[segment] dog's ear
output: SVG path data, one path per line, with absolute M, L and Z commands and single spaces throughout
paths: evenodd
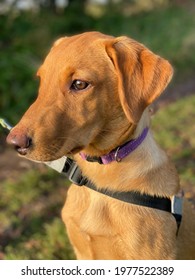
M 153 53 L 143 45 L 127 37 L 119 37 L 117 38 L 108 40 L 106 43 L 106 50 L 108 55 L 112 61 L 116 70 L 118 78 L 118 88 L 120 101 L 127 118 L 133 123 L 137 123 L 139 120 L 145 108 L 157 98 L 166 87 L 172 77 L 173 71 L 172 67 L 168 61 L 158 56 Z
M 60 38 L 59 38 L 54 42 L 52 47 L 56 47 L 57 46 L 63 41 L 64 41 L 65 38 L 68 38 L 66 37 L 62 37 Z
M 64 40 L 65 39 L 68 37 L 66 36 L 64 37 L 63 37 L 56 39 L 56 42 L 55 40 L 51 48 L 51 50 L 52 50 L 59 45 L 60 45 L 60 42 L 61 44 Z

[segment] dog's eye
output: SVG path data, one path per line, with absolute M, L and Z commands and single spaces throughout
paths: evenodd
M 80 80 L 74 80 L 71 86 L 71 89 L 77 91 L 83 90 L 87 88 L 89 85 L 87 82 Z

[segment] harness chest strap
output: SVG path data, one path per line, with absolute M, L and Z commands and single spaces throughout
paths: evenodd
M 180 225 L 182 217 L 182 202 L 183 198 L 181 195 L 177 196 L 173 196 L 172 200 L 168 198 L 163 197 L 153 196 L 132 191 L 126 192 L 116 192 L 110 191 L 106 189 L 97 189 L 96 185 L 91 182 L 87 177 L 83 176 L 80 168 L 74 160 L 67 158 L 64 164 L 64 168 L 62 169 L 61 173 L 65 174 L 68 179 L 73 183 L 79 186 L 85 186 L 93 190 L 113 198 L 128 203 L 148 207 L 153 208 L 171 213 L 176 219 L 178 230 Z

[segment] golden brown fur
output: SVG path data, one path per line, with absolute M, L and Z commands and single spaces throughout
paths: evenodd
M 90 32 L 74 36 L 62 38 L 56 42 L 38 72 L 41 80 L 38 98 L 27 111 L 17 126 L 13 129 L 8 137 L 8 142 L 12 142 L 26 135 L 33 140 L 27 150 L 26 157 L 33 160 L 42 161 L 50 161 L 66 155 L 73 155 L 84 174 L 99 188 L 106 188 L 110 190 L 125 191 L 133 190 L 143 193 L 165 197 L 173 197 L 180 189 L 178 176 L 174 167 L 166 155 L 156 143 L 150 130 L 144 141 L 138 148 L 119 163 L 115 162 L 105 165 L 87 162 L 81 158 L 78 152 L 82 151 L 91 156 L 101 156 L 127 141 L 140 135 L 143 129 L 150 124 L 150 115 L 147 108 L 163 91 L 172 77 L 172 68 L 169 62 L 151 52 L 143 45 L 127 37 L 120 37 L 116 38 L 96 32 Z M 79 187 L 72 185 L 69 190 L 62 214 L 70 239 L 78 259 L 195 259 L 195 216 L 188 202 L 184 201 L 183 217 L 178 237 L 176 233 L 177 229 L 176 222 L 172 214 L 159 210 L 130 204 L 119 201 L 84 187 Z M 81 80 L 89 83 L 88 87 L 80 91 L 73 90 L 71 86 L 74 80 Z

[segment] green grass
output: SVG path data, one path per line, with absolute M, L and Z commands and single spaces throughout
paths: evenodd
M 56 217 L 49 223 L 42 223 L 39 227 L 37 226 L 36 232 L 32 232 L 29 236 L 23 236 L 16 242 L 14 246 L 10 244 L 6 246 L 6 252 L 5 259 L 10 260 L 32 260 L 36 259 L 41 260 L 46 260 L 73 259 L 75 258 L 70 245 L 64 229 L 64 226 L 60 218 Z
M 0 184 L 0 194 L 1 198 L 0 203 L 0 226 L 1 246 L 2 258 L 7 259 L 71 259 L 75 257 L 66 235 L 65 228 L 60 215 L 66 196 L 67 187 L 69 184 L 65 178 L 57 173 L 47 168 L 43 170 L 32 170 L 25 173 L 18 179 L 8 180 Z
M 157 142 L 165 149 L 170 156 L 174 162 L 177 168 L 180 175 L 181 185 L 182 187 L 187 188 L 190 186 L 195 190 L 195 129 L 194 121 L 195 119 L 195 94 L 188 97 L 182 98 L 176 102 L 168 106 L 164 109 L 158 112 L 154 118 L 153 123 L 153 128 Z

